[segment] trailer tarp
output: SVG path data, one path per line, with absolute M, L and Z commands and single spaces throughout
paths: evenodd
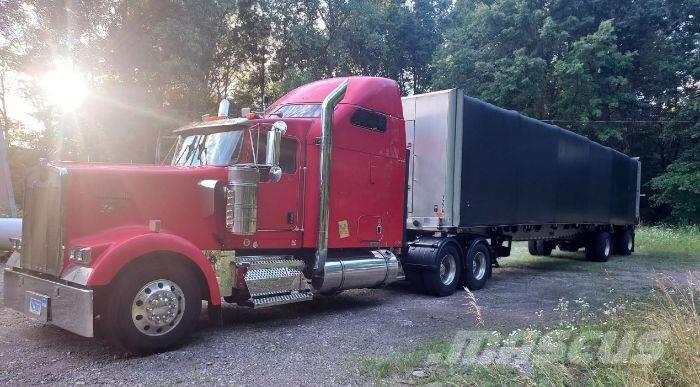
M 531 224 L 569 223 L 634 224 L 636 220 L 637 180 L 638 161 L 572 132 L 486 103 L 470 97 L 464 97 L 463 107 L 462 164 L 459 227 Z

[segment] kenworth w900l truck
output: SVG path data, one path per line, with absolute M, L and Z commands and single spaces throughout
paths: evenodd
M 5 305 L 85 337 L 104 336 L 131 352 L 147 352 L 166 349 L 183 339 L 193 328 L 205 299 L 211 321 L 220 322 L 222 301 L 258 308 L 311 300 L 316 294 L 333 294 L 347 289 L 379 287 L 406 277 L 416 288 L 437 296 L 448 296 L 460 285 L 479 290 L 486 284 L 497 258 L 509 255 L 512 241 L 529 241 L 531 254 L 548 255 L 556 246 L 569 252 L 584 248 L 589 259 L 603 262 L 612 254 L 629 255 L 634 247 L 634 226 L 638 218 L 639 162 L 578 135 L 462 95 L 459 89 L 401 98 L 397 82 L 382 78 L 354 77 L 318 81 L 291 91 L 265 111 L 231 119 L 225 100 L 218 115 L 176 130 L 180 140 L 170 166 L 97 164 L 60 162 L 44 163 L 26 178 L 23 231 L 4 272 Z

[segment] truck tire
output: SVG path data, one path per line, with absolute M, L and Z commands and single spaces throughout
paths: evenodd
M 588 242 L 585 249 L 586 254 L 586 258 L 592 261 L 601 262 L 605 262 L 609 259 L 612 249 L 612 242 L 610 234 L 607 232 L 600 232 L 593 235 Z
M 425 291 L 432 295 L 440 297 L 451 295 L 453 293 L 460 282 L 460 276 L 462 272 L 461 267 L 461 255 L 458 247 L 453 243 L 447 243 L 437 252 L 436 261 L 438 265 L 438 270 L 423 271 L 422 274 Z
M 531 255 L 536 256 L 547 256 L 551 255 L 554 245 L 550 242 L 542 240 L 529 240 L 528 243 L 528 250 Z
M 537 242 L 536 240 L 529 240 L 528 243 L 528 250 L 530 255 L 534 256 L 538 256 L 540 255 L 538 247 Z
M 465 259 L 465 269 L 463 272 L 464 279 L 463 284 L 471 290 L 477 290 L 482 289 L 485 285 L 487 280 L 490 276 L 492 257 L 489 247 L 483 242 L 477 242 L 471 246 L 467 252 Z
M 631 255 L 634 250 L 634 234 L 631 230 L 627 229 L 617 234 L 614 239 L 614 250 L 615 254 L 623 256 L 627 256 Z
M 536 244 L 537 245 L 538 255 L 543 256 L 550 256 L 553 250 L 553 245 L 551 242 L 542 240 L 538 240 Z
M 170 349 L 189 336 L 199 317 L 201 310 L 202 291 L 199 284 L 197 275 L 183 265 L 171 261 L 166 263 L 159 259 L 153 259 L 152 262 L 137 263 L 118 277 L 111 288 L 105 313 L 104 326 L 106 337 L 114 344 L 131 353 L 146 354 Z
M 410 284 L 413 289 L 418 292 L 423 293 L 425 292 L 425 288 L 423 282 L 423 276 L 421 271 L 405 268 L 405 275 L 406 279 Z

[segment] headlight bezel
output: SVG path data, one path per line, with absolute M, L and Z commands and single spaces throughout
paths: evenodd
M 92 261 L 92 247 L 74 247 L 69 249 L 68 259 L 72 262 L 81 265 L 89 265 Z

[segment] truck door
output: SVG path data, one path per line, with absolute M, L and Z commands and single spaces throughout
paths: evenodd
M 297 138 L 285 136 L 282 140 L 281 145 L 280 166 L 282 170 L 282 176 L 279 182 L 266 181 L 259 184 L 258 193 L 258 231 L 297 231 L 301 230 L 300 221 L 300 186 L 302 172 L 297 163 L 300 156 L 300 142 Z M 267 135 L 261 135 L 257 159 L 264 161 Z

